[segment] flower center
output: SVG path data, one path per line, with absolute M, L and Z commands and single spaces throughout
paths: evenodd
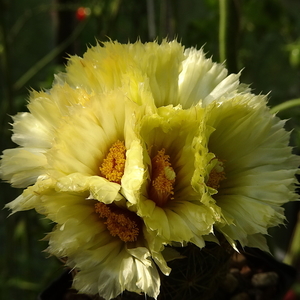
M 101 165 L 99 169 L 100 169 L 101 174 L 100 175 L 110 181 L 110 182 L 121 183 L 121 179 L 124 173 L 126 157 L 126 149 L 124 144 L 125 143 L 118 140 L 111 147 L 106 157 Z
M 216 158 L 212 158 L 218 160 L 217 163 L 211 171 L 209 175 L 209 178 L 206 184 L 210 187 L 216 190 L 220 187 L 220 182 L 226 179 L 225 173 L 222 161 Z
M 171 165 L 169 155 L 165 155 L 165 149 L 161 149 L 163 150 L 158 151 L 157 155 L 151 159 L 152 167 L 151 182 L 150 186 L 149 195 L 150 199 L 154 201 L 157 205 L 161 207 L 165 205 L 169 199 L 172 199 L 176 174 L 175 174 L 174 170 Z
M 99 202 L 95 204 L 95 210 L 99 215 L 99 217 L 106 220 L 104 223 L 107 227 L 108 230 L 113 237 L 118 236 L 122 241 L 127 242 L 133 242 L 137 240 L 140 230 L 141 223 L 139 217 L 134 213 L 130 211 L 121 208 L 113 204 L 107 205 L 103 203 Z

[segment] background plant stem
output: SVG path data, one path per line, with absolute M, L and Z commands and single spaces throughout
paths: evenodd
M 36 74 L 45 66 L 49 63 L 60 53 L 70 44 L 75 40 L 83 29 L 85 25 L 86 21 L 82 21 L 81 24 L 80 22 L 69 37 L 68 39 L 67 39 L 56 47 L 50 52 L 47 54 L 20 77 L 14 85 L 14 90 L 17 91 L 22 87 Z
M 238 43 L 240 28 L 240 4 L 239 0 L 219 0 L 219 52 L 220 62 L 225 62 L 226 66 L 230 73 L 237 73 L 238 71 L 237 59 L 238 55 Z
M 286 101 L 275 106 L 271 108 L 270 112 L 272 113 L 276 113 L 284 110 L 298 106 L 300 106 L 300 98 L 296 98 L 298 99 L 294 99 Z

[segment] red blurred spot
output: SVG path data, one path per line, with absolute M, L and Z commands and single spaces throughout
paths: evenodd
M 289 290 L 285 295 L 283 299 L 284 300 L 296 300 L 298 299 L 296 294 L 293 290 Z
M 76 12 L 76 16 L 77 20 L 81 21 L 85 19 L 90 13 L 90 10 L 87 8 L 83 7 L 79 7 Z

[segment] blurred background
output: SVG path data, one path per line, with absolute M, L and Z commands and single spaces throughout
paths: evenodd
M 30 89 L 50 89 L 55 73 L 64 70 L 68 55 L 83 55 L 89 45 L 95 45 L 97 40 L 105 41 L 109 38 L 123 42 L 135 42 L 138 38 L 143 42 L 161 39 L 165 37 L 178 39 L 187 47 L 203 47 L 208 57 L 212 56 L 215 62 L 225 62 L 230 72 L 237 72 L 242 69 L 241 81 L 251 86 L 255 93 L 269 94 L 269 104 L 275 111 L 281 107 L 278 116 L 284 119 L 289 119 L 286 125 L 288 130 L 293 130 L 291 142 L 296 153 L 300 154 L 300 106 L 295 106 L 300 100 L 300 0 L 294 0 L 125 0 L 0 0 L 0 150 L 15 147 L 11 140 L 11 116 L 20 111 L 25 111 Z M 9 213 L 6 209 L 0 211 L 0 299 L 36 299 L 38 294 L 54 279 L 60 275 L 63 269 L 61 264 L 53 257 L 48 257 L 43 251 L 47 246 L 47 242 L 40 241 L 53 225 L 33 211 L 21 212 L 8 218 Z M 270 246 L 277 259 L 293 265 L 299 269 L 300 232 L 294 236 L 299 208 L 299 203 L 290 203 L 286 206 L 287 226 L 271 230 Z M 0 183 L 0 208 L 18 196 L 22 190 L 12 189 L 7 183 Z

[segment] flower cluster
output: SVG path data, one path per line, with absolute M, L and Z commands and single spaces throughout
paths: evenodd
M 294 191 L 295 175 L 299 161 L 288 145 L 289 133 L 284 130 L 284 122 L 270 113 L 265 96 L 252 94 L 249 88 L 239 82 L 239 74 L 228 75 L 225 67 L 206 58 L 202 49 L 186 49 L 177 41 L 125 44 L 110 41 L 90 48 L 83 57 L 71 56 L 65 72 L 57 75 L 50 91 L 31 92 L 28 112 L 20 113 L 13 117 L 13 140 L 19 147 L 3 151 L 0 177 L 16 187 L 25 189 L 19 197 L 7 205 L 13 212 L 34 209 L 56 223 L 55 227 L 47 236 L 49 243 L 48 252 L 65 260 L 68 266 L 77 270 L 73 286 L 82 293 L 98 294 L 106 299 L 114 298 L 125 290 L 157 297 L 160 290 L 160 274 L 169 275 L 171 271 L 168 261 L 177 257 L 171 246 L 184 247 L 190 243 L 202 249 L 208 240 L 218 242 L 217 236 L 223 236 L 235 250 L 238 244 L 268 250 L 264 236 L 269 228 L 285 222 L 283 203 L 297 199 Z

